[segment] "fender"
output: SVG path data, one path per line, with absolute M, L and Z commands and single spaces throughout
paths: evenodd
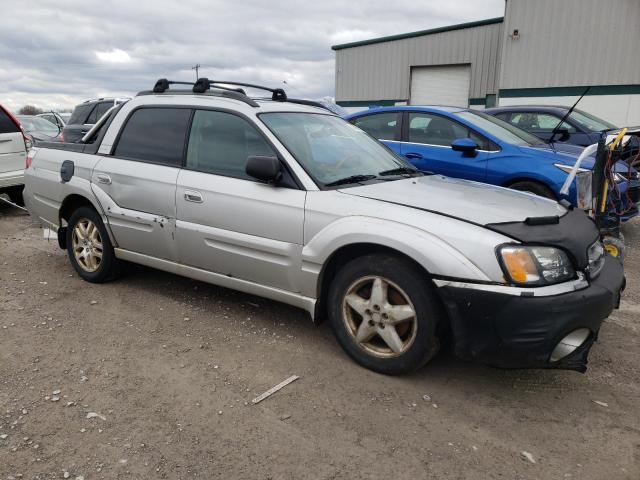
M 377 244 L 402 252 L 413 259 L 432 274 L 478 281 L 492 281 L 489 277 L 460 251 L 433 234 L 421 229 L 392 221 L 362 216 L 351 216 L 339 219 L 326 226 L 307 242 L 302 251 L 301 289 L 303 294 L 314 297 L 318 294 L 318 279 L 323 267 L 332 254 L 342 247 L 358 243 Z

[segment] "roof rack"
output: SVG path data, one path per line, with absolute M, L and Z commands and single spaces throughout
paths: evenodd
M 239 82 L 215 80 L 211 80 L 207 78 L 199 78 L 193 86 L 194 93 L 202 93 L 211 88 L 227 90 L 234 90 L 224 86 L 225 85 L 233 85 L 242 87 L 253 88 L 268 91 L 272 93 L 272 100 L 274 101 L 287 102 L 287 97 L 286 92 L 281 88 L 271 88 L 259 85 Z M 243 92 L 244 94 L 244 90 L 240 89 Z
M 204 93 L 213 86 L 207 84 L 208 80 L 206 79 L 198 79 L 196 83 L 177 81 L 171 81 L 167 79 L 158 79 L 151 93 L 163 93 L 170 89 L 170 85 L 188 85 L 192 87 L 191 91 L 194 93 Z M 240 88 L 232 88 L 216 85 L 212 87 L 221 90 L 220 95 L 229 98 L 241 101 L 253 107 L 259 107 L 259 104 L 245 94 L 244 90 Z M 185 90 L 176 90 L 175 93 L 185 93 Z M 147 92 L 140 92 L 139 94 L 147 94 Z
M 241 101 L 254 107 L 259 107 L 259 105 L 254 99 L 247 96 L 244 88 L 233 88 L 228 86 L 244 87 L 264 90 L 270 92 L 272 101 L 293 103 L 317 107 L 333 113 L 328 107 L 317 101 L 311 100 L 289 98 L 286 93 L 282 88 L 271 88 L 259 85 L 247 83 L 230 81 L 212 80 L 205 77 L 198 79 L 195 83 L 178 81 L 171 81 L 167 79 L 161 79 L 157 80 L 152 92 L 141 92 L 137 95 L 148 95 L 152 93 L 163 93 L 170 89 L 170 85 L 187 85 L 192 87 L 191 92 L 198 94 L 203 94 L 212 89 L 218 90 L 219 95 Z M 174 93 L 187 93 L 187 90 L 175 90 Z

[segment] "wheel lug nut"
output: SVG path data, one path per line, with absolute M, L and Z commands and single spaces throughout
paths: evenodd
M 370 326 L 375 326 L 375 322 L 373 320 L 369 320 L 369 322 L 368 322 Z
M 374 305 L 374 310 L 378 311 L 380 310 L 380 306 L 378 305 Z
M 384 313 L 382 315 L 383 320 L 384 319 L 388 319 L 388 314 Z

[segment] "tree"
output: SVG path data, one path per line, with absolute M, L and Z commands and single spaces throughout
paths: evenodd
M 35 106 L 31 105 L 25 105 L 19 110 L 19 114 L 24 115 L 35 115 L 43 113 L 43 110 Z

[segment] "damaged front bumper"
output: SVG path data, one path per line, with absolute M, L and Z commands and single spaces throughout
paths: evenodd
M 588 353 L 598 334 L 602 322 L 618 304 L 625 282 L 623 267 L 617 259 L 607 256 L 604 266 L 598 277 L 590 282 L 579 280 L 571 283 L 567 292 L 567 284 L 549 287 L 523 289 L 494 285 L 485 285 L 436 280 L 439 292 L 449 315 L 456 355 L 465 360 L 471 360 L 503 368 L 555 368 L 585 372 Z

